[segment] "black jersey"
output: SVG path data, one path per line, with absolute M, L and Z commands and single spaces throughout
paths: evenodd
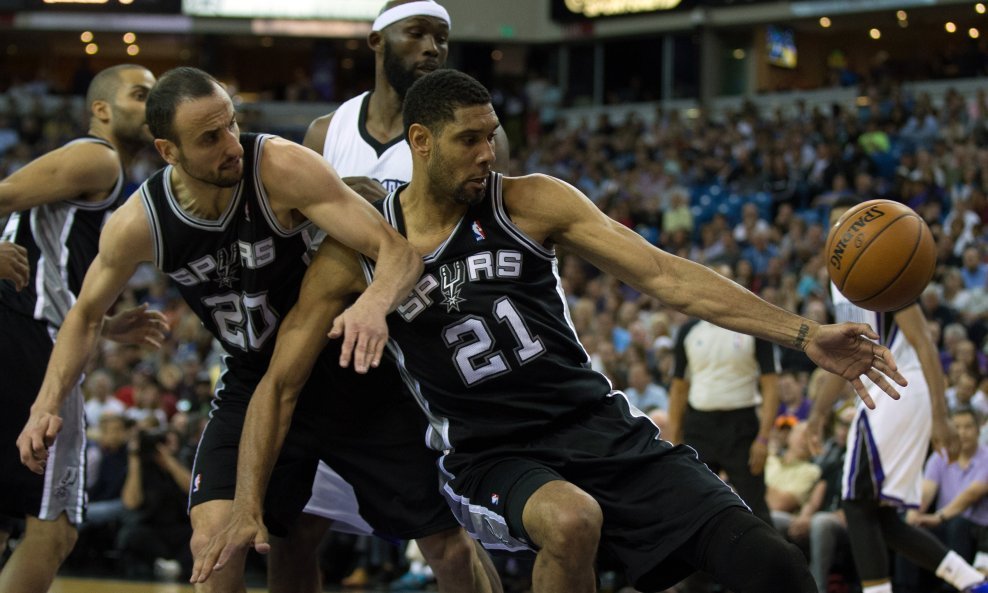
M 492 172 L 484 200 L 470 207 L 449 237 L 436 250 L 424 258 L 425 270 L 408 299 L 389 316 L 390 348 L 409 387 L 430 419 L 429 444 L 437 450 L 474 450 L 491 443 L 521 442 L 543 432 L 551 425 L 598 403 L 611 389 L 608 379 L 590 368 L 589 356 L 577 338 L 562 289 L 554 252 L 528 238 L 511 222 L 501 196 L 501 175 Z M 377 204 L 388 221 L 404 235 L 405 231 L 398 190 Z M 368 277 L 374 272 L 366 257 L 363 261 Z
M 23 315 L 60 327 L 68 311 L 75 302 L 87 270 L 97 254 L 100 231 L 107 218 L 123 201 L 124 179 L 122 169 L 114 187 L 106 197 L 98 202 L 79 200 L 69 200 L 40 205 L 25 211 L 12 213 L 4 226 L 0 239 L 22 245 L 27 251 L 31 274 L 25 288 L 18 292 L 11 280 L 0 280 L 0 302 Z M 75 139 L 70 144 L 83 142 L 98 143 L 115 150 L 108 141 L 92 136 Z
M 216 221 L 197 218 L 183 211 L 173 193 L 170 182 L 171 166 L 159 170 L 142 185 L 140 192 L 153 235 L 155 264 L 173 280 L 189 305 L 230 356 L 228 366 L 262 373 L 266 370 L 271 356 L 279 322 L 295 303 L 308 262 L 311 224 L 307 222 L 292 229 L 283 229 L 270 207 L 268 197 L 260 179 L 259 164 L 265 141 L 271 136 L 242 134 L 244 172 L 225 212 Z

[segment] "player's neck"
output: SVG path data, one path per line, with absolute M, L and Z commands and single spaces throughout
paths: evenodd
M 218 220 L 226 210 L 238 186 L 228 187 L 221 187 L 208 183 L 200 181 L 184 173 L 178 165 L 171 168 L 170 181 L 172 192 L 183 211 L 194 217 L 207 220 Z
M 404 133 L 404 127 L 402 117 L 402 109 L 403 103 L 402 99 L 390 84 L 383 80 L 383 75 L 379 75 L 380 79 L 376 81 L 375 87 L 370 96 L 367 112 L 366 125 L 366 131 L 374 138 L 382 143 L 387 143 Z
M 466 205 L 458 204 L 450 199 L 437 196 L 426 183 L 416 183 L 414 173 L 413 180 L 398 196 L 405 223 L 406 237 L 420 253 L 429 253 L 448 238 L 462 218 L 467 209 Z
M 112 133 L 112 131 L 104 129 L 100 126 L 94 125 L 88 129 L 87 134 L 106 141 L 115 149 L 124 169 L 128 168 L 133 160 L 135 155 L 141 147 L 139 146 L 131 146 L 127 143 L 123 142 Z

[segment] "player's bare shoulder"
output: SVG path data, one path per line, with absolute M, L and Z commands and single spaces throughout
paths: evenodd
M 335 113 L 335 111 L 325 115 L 315 118 L 310 124 L 307 130 L 302 143 L 304 146 L 322 155 L 330 124 Z
M 154 246 L 148 214 L 142 201 L 140 191 L 131 195 L 108 219 L 100 235 L 100 253 L 102 258 L 111 262 L 135 264 L 146 261 L 154 261 Z
M 531 174 L 519 177 L 502 177 L 502 193 L 505 205 L 511 219 L 517 226 L 532 238 L 543 242 L 564 225 L 574 202 L 578 203 L 583 196 L 578 190 L 562 180 L 543 174 Z

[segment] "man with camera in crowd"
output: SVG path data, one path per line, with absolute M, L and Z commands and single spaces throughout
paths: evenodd
M 126 510 L 117 539 L 117 548 L 121 552 L 127 576 L 148 576 L 177 577 L 183 569 L 187 573 L 191 568 L 191 559 L 187 544 L 191 535 L 191 528 L 186 515 L 187 496 L 191 483 L 191 471 L 177 459 L 179 440 L 174 432 L 140 426 L 129 444 L 128 470 L 122 493 L 122 501 Z

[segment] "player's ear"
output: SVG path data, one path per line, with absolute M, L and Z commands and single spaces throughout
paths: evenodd
M 414 123 L 410 127 L 408 133 L 408 144 L 413 152 L 423 157 L 428 156 L 432 149 L 434 140 L 432 132 L 422 124 Z
M 162 159 L 170 165 L 176 165 L 178 162 L 178 147 L 172 142 L 166 139 L 154 139 L 154 145 Z
M 103 123 L 108 123 L 111 118 L 111 107 L 108 101 L 102 100 L 96 100 L 91 105 L 91 115 Z
M 367 41 L 368 45 L 376 54 L 383 46 L 383 34 L 379 31 L 373 31 L 368 34 Z

